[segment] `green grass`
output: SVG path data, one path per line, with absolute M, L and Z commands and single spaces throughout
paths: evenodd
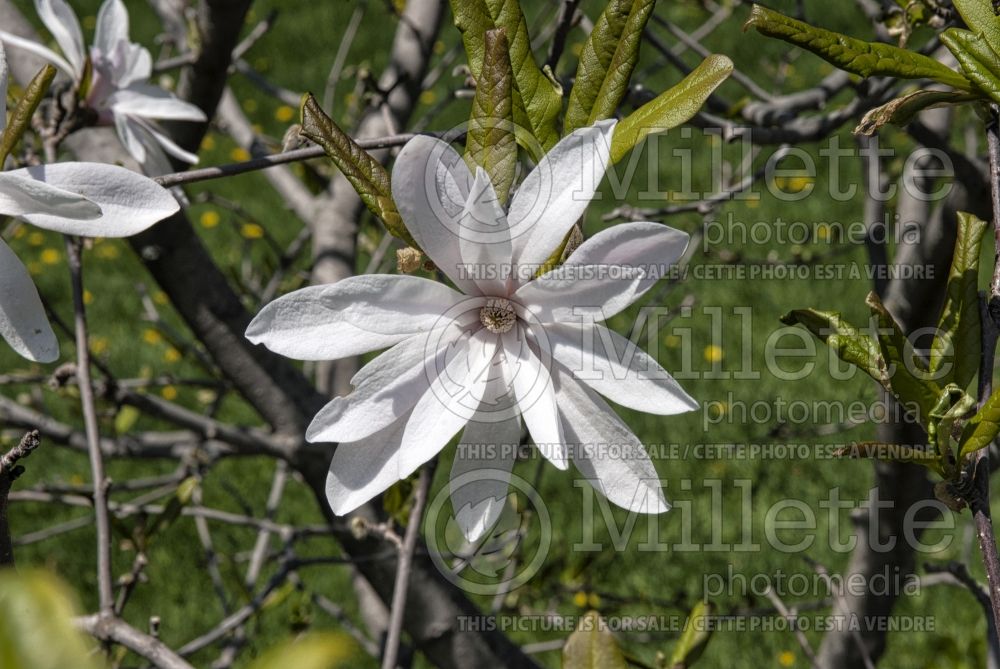
M 810 419 L 775 437 L 776 421 L 743 421 L 739 403 L 772 408 L 777 400 L 874 402 L 875 386 L 861 378 L 836 382 L 826 369 L 826 350 L 817 345 L 817 368 L 800 381 L 785 381 L 767 372 L 764 345 L 788 309 L 810 306 L 839 310 L 861 322 L 869 284 L 864 278 L 835 281 L 700 279 L 693 276 L 683 283 L 659 286 L 645 303 L 667 306 L 676 316 L 655 336 L 659 360 L 669 370 L 682 369 L 686 359 L 696 376 L 681 383 L 711 411 L 721 402 L 731 403 L 727 418 L 699 411 L 670 419 L 621 411 L 629 425 L 648 444 L 840 443 L 873 438 L 873 425 L 818 438 Z M 506 598 L 502 615 L 581 614 L 592 605 L 608 616 L 682 615 L 701 597 L 706 579 L 718 575 L 812 574 L 802 552 L 641 551 L 649 529 L 641 519 L 625 551 L 610 550 L 611 535 L 598 511 L 594 528 L 584 526 L 583 497 L 570 475 L 532 461 L 521 464 L 516 472 L 538 484 L 553 526 L 552 545 L 540 574 Z M 754 542 L 764 544 L 765 512 L 776 500 L 800 500 L 813 510 L 837 488 L 843 500 L 860 503 L 873 483 L 869 463 L 805 459 L 677 458 L 656 462 L 676 511 L 653 519 L 660 542 L 679 543 L 685 514 L 689 512 L 692 542 L 710 544 L 716 527 L 723 543 L 741 542 L 741 512 L 750 513 Z M 194 345 L 176 314 L 160 298 L 152 281 L 124 243 L 105 240 L 86 253 L 93 341 L 104 362 L 120 377 L 174 375 L 178 378 L 206 377 L 188 346 Z M 181 644 L 201 633 L 224 613 L 211 584 L 193 522 L 184 518 L 156 537 L 150 551 L 149 582 L 136 588 L 127 618 L 142 629 L 151 614 L 162 618 L 161 637 L 169 644 Z M 245 225 L 258 225 L 283 247 L 302 227 L 258 174 L 194 187 L 189 194 L 212 193 L 240 204 L 248 217 L 212 203 L 193 205 L 189 214 L 215 259 L 236 283 L 243 283 L 246 258 L 257 273 L 275 261 L 274 250 Z M 248 55 L 251 62 L 273 81 L 293 90 L 322 93 L 327 73 L 353 7 L 352 3 L 268 2 L 256 4 L 253 21 L 278 8 L 279 23 Z M 890 635 L 884 668 L 982 666 L 985 623 L 971 596 L 960 590 L 936 586 L 900 603 L 898 614 L 930 616 L 937 627 L 928 633 Z M 96 607 L 93 532 L 81 530 L 17 550 L 18 564 L 49 567 L 73 585 L 87 611 Z M 791 632 L 719 632 L 704 655 L 703 666 L 779 666 L 808 666 Z M 861 201 L 836 202 L 825 192 L 826 176 L 822 162 L 815 193 L 798 204 L 781 202 L 764 192 L 759 202 L 734 202 L 712 215 L 724 220 L 728 213 L 747 223 L 783 218 L 807 223 L 860 220 Z M 219 463 L 207 471 L 202 485 L 205 505 L 261 515 L 274 463 L 252 459 Z M 335 630 L 336 624 L 291 590 L 274 599 L 249 628 L 249 649 L 237 666 L 305 627 Z M 816 239 L 797 248 L 773 244 L 708 246 L 694 256 L 693 266 L 719 265 L 720 255 L 861 265 L 867 260 L 863 246 Z M 54 312 L 68 321 L 71 311 L 60 239 L 29 229 L 12 244 L 30 267 Z M 743 71 L 768 87 L 785 46 L 739 30 L 743 9 L 705 40 L 709 49 L 730 55 Z M 670 149 L 691 147 L 695 189 L 711 189 L 709 156 L 716 143 L 697 132 L 688 140 L 675 132 L 659 145 L 659 182 L 664 190 L 679 190 L 679 161 Z M 86 484 L 89 473 L 85 457 L 47 444 L 28 463 L 20 488 L 42 483 Z M 394 24 L 383 3 L 372 2 L 346 63 L 378 72 L 384 64 Z M 242 603 L 240 583 L 246 565 L 232 557 L 252 547 L 255 532 L 212 523 L 213 539 L 233 607 Z M 269 136 L 281 140 L 288 114 L 238 75 L 232 86 L 253 121 Z M 461 79 L 447 74 L 416 111 L 414 119 L 434 109 L 430 129 L 445 129 L 466 119 L 467 101 L 439 104 Z M 9 388 L 60 419 L 82 426 L 71 392 L 38 385 Z M 346 567 L 311 568 L 306 581 L 358 617 Z M 12 514 L 15 535 L 30 532 L 83 513 L 50 505 L 18 504 Z M 853 4 L 809 1 L 806 15 L 829 28 L 865 33 Z M 301 484 L 292 483 L 277 520 L 300 523 L 321 519 L 315 501 Z M 621 635 L 628 652 L 651 664 L 659 650 L 669 654 L 675 631 Z M 783 70 L 785 92 L 805 88 L 829 71 L 826 65 L 804 54 Z M 823 514 L 806 555 L 836 571 L 846 567 L 848 555 L 831 550 Z M 180 342 L 150 334 L 135 287 L 148 289 L 170 329 L 182 333 Z M 113 462 L 109 471 L 115 480 L 172 472 L 176 463 Z M 678 81 L 674 69 L 655 67 L 657 56 L 647 45 L 642 60 L 648 89 L 658 91 Z M 696 3 L 664 3 L 659 11 L 690 31 L 705 18 Z M 226 137 L 214 132 L 201 155 L 205 165 L 238 159 Z M 226 397 L 219 417 L 245 425 L 259 422 L 251 410 L 236 397 Z M 733 595 L 713 601 L 723 613 L 769 606 L 763 597 Z M 349 123 L 358 103 L 348 82 L 336 88 L 335 118 Z M 116 529 L 115 574 L 126 573 L 134 555 L 124 536 L 129 522 Z M 953 547 L 917 561 L 959 559 L 968 514 L 956 518 Z M 133 35 L 147 43 L 156 31 L 144 5 L 135 8 Z M 587 216 L 588 234 L 602 227 L 601 215 L 618 204 L 608 190 Z M 0 349 L 0 364 L 5 371 L 51 372 Z M 642 206 L 657 206 L 639 196 L 647 181 L 643 159 L 625 201 Z M 200 409 L 212 398 L 177 385 L 178 401 Z M 708 345 L 721 346 L 723 378 L 705 378 L 714 367 L 706 358 Z M 513 633 L 522 644 L 563 637 L 564 631 Z M 333 541 L 316 539 L 302 552 L 328 556 L 338 551 Z M 699 214 L 684 214 L 667 222 L 692 232 L 703 223 Z M 573 32 L 559 75 L 570 76 L 579 32 Z M 752 306 L 751 339 L 745 340 L 736 308 Z M 446 23 L 437 52 L 445 52 L 458 41 L 457 31 Z M 606 548 L 598 552 L 573 551 L 572 545 L 592 536 Z M 628 333 L 639 307 L 613 320 L 615 330 Z M 712 480 L 721 486 L 721 512 L 712 524 Z M 730 81 L 721 90 L 726 99 L 739 104 L 745 92 Z M 214 647 L 191 658 L 199 666 L 210 664 L 219 650 Z M 525 3 L 530 17 L 551 11 L 551 3 Z M 738 481 L 750 481 L 753 504 L 744 507 Z M 114 430 L 114 407 L 103 405 L 105 431 Z M 449 454 L 437 475 L 436 489 L 445 485 Z M 904 148 L 902 134 L 890 129 L 886 141 Z M 721 340 L 713 334 L 712 313 L 721 314 Z M 748 360 L 760 378 L 738 378 Z M 361 247 L 378 233 L 366 220 Z M 303 277 L 291 273 L 282 291 L 299 286 Z M 143 418 L 131 430 L 164 428 Z M 559 666 L 558 652 L 539 656 L 549 666 Z M 63 336 L 63 359 L 72 359 L 72 342 Z M 840 516 L 840 536 L 851 533 L 846 513 Z M 677 313 L 686 297 L 694 299 L 690 314 Z M 845 174 L 857 183 L 857 163 L 849 162 Z M 839 134 L 842 146 L 853 146 L 848 127 Z M 726 146 L 725 157 L 739 161 L 739 148 Z M 616 508 L 612 515 L 621 528 L 627 515 Z M 806 636 L 817 646 L 821 635 L 811 629 Z M 802 536 L 790 531 L 782 535 L 791 544 Z M 85 2 L 81 14 L 93 13 L 96 3 Z M 356 666 L 375 666 L 359 653 Z M 983 575 L 973 550 L 972 572 Z M 792 12 L 791 0 L 773 4 Z M 592 17 L 600 3 L 586 2 Z

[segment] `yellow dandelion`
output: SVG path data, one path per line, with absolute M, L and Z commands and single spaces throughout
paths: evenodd
M 170 363 L 175 363 L 180 361 L 183 357 L 180 351 L 173 347 L 169 347 L 164 351 L 163 358 L 165 362 Z
M 209 210 L 202 213 L 200 217 L 200 223 L 204 228 L 209 229 L 216 227 L 220 221 L 220 217 L 219 213 L 213 210 Z
M 286 123 L 292 120 L 295 116 L 295 110 L 291 106 L 285 105 L 281 105 L 275 112 L 275 117 L 277 121 Z
M 579 591 L 574 594 L 573 598 L 573 602 L 577 607 L 582 608 L 586 607 L 588 602 L 588 597 L 587 592 Z
M 27 240 L 29 245 L 34 246 L 40 246 L 45 242 L 45 237 L 43 233 L 36 231 L 29 233 Z
M 587 604 L 589 608 L 594 609 L 598 609 L 601 604 L 601 600 L 600 596 L 596 593 L 589 593 L 587 600 Z
M 243 237 L 249 240 L 261 239 L 264 235 L 264 230 L 260 225 L 252 223 L 247 223 L 242 226 L 240 232 Z
M 89 305 L 93 302 L 93 295 L 91 291 L 85 289 L 83 293 L 83 298 L 84 304 Z
M 216 144 L 214 137 L 210 134 L 206 134 L 203 139 L 201 143 L 201 149 L 206 151 L 210 151 L 215 148 Z
M 794 653 L 786 650 L 780 653 L 778 658 L 779 664 L 783 667 L 792 667 L 795 663 L 796 657 Z
M 422 104 L 427 105 L 431 105 L 435 103 L 437 99 L 437 93 L 432 90 L 424 90 L 420 95 L 419 99 Z
M 13 236 L 14 239 L 21 239 L 27 234 L 28 230 L 26 226 L 20 224 L 15 230 Z
M 168 304 L 169 300 L 168 296 L 162 291 L 156 291 L 153 295 L 154 302 L 158 305 L 164 305 Z
M 97 248 L 97 254 L 100 259 L 111 260 L 117 259 L 120 255 L 120 250 L 118 246 L 114 244 L 103 244 Z
M 46 265 L 54 265 L 59 263 L 62 257 L 59 250 L 52 248 L 45 248 L 40 255 L 41 262 Z
M 721 362 L 723 359 L 723 350 L 721 346 L 712 344 L 705 347 L 704 352 L 704 357 L 706 361 L 713 364 Z
M 151 328 L 147 328 L 143 333 L 142 338 L 147 344 L 154 345 L 158 344 L 162 342 L 162 334 L 158 330 Z
M 817 228 L 817 236 L 819 239 L 826 240 L 830 238 L 831 234 L 831 228 L 828 224 L 822 223 Z
M 681 344 L 682 340 L 679 335 L 671 334 L 666 337 L 664 341 L 665 345 L 669 348 L 678 348 Z
M 26 265 L 30 275 L 37 276 L 43 271 L 43 267 L 41 263 L 37 261 L 29 261 Z
M 245 149 L 241 147 L 237 147 L 232 149 L 229 155 L 231 159 L 235 162 L 243 162 L 249 160 L 251 157 L 249 152 Z
M 178 394 L 177 388 L 171 385 L 167 385 L 162 388 L 160 393 L 163 398 L 169 401 L 173 401 L 177 398 Z
M 90 338 L 90 347 L 93 353 L 99 355 L 104 353 L 109 347 L 109 340 L 105 337 L 95 336 Z

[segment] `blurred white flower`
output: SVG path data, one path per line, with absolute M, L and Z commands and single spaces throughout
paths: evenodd
M 78 19 L 65 0 L 34 0 L 37 13 L 59 46 L 61 55 L 42 45 L 0 29 L 0 40 L 36 53 L 68 74 L 78 86 L 83 84 L 89 70 L 90 78 L 83 104 L 97 114 L 99 124 L 114 126 L 121 141 L 130 154 L 153 175 L 170 171 L 169 162 L 164 152 L 188 163 L 197 163 L 197 156 L 180 148 L 155 125 L 157 120 L 206 121 L 206 115 L 196 106 L 178 99 L 168 92 L 149 83 L 152 72 L 152 59 L 148 50 L 129 40 L 129 16 L 122 0 L 105 0 L 98 13 L 94 43 L 87 53 Z
M 121 237 L 137 233 L 177 211 L 179 206 L 171 194 L 148 178 L 121 167 L 94 163 L 63 163 L 0 172 L 0 216 L 16 216 L 39 227 L 67 234 L 95 237 Z M 25 267 L 5 242 L 0 238 L 0 334 L 22 357 L 41 362 L 52 362 L 58 357 L 58 345 L 33 282 Z M 0 44 L 0 133 L 4 132 L 7 118 L 6 101 L 8 74 L 3 48 Z
M 600 395 L 628 408 L 665 415 L 694 410 L 698 404 L 652 359 L 631 342 L 598 323 L 622 311 L 646 292 L 687 247 L 688 235 L 659 224 L 642 222 L 612 226 L 582 243 L 559 268 L 535 277 L 583 214 L 606 171 L 614 120 L 576 131 L 559 142 L 524 180 L 504 212 L 483 169 L 473 175 L 448 143 L 424 136 L 413 139 L 400 152 L 392 173 L 392 195 L 407 227 L 420 247 L 459 290 L 427 279 L 403 275 L 366 275 L 295 291 L 267 305 L 247 328 L 248 338 L 286 356 L 304 360 L 337 359 L 391 347 L 357 373 L 352 394 L 334 399 L 315 417 L 305 436 L 312 442 L 340 442 L 330 466 L 326 492 L 335 514 L 348 513 L 432 459 L 464 427 L 451 475 L 453 507 L 462 530 L 474 542 L 492 526 L 502 510 L 520 439 L 522 418 L 538 450 L 559 469 L 566 469 L 570 460 L 610 501 L 637 512 L 658 513 L 668 509 L 655 469 L 644 447 Z M 492 471 L 460 487 L 454 483 L 468 471 Z

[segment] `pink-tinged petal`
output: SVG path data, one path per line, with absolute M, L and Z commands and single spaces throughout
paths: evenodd
M 59 352 L 57 339 L 50 326 L 36 288 L 27 270 L 6 243 L 0 238 L 0 334 L 17 353 L 30 360 L 47 363 L 57 360 Z
M 577 468 L 608 500 L 630 511 L 641 513 L 663 513 L 671 508 L 663 495 L 658 474 L 643 445 L 607 404 L 599 396 L 556 365 L 553 370 L 560 410 L 564 421 L 563 426 Z
M 66 162 L 27 168 L 6 173 L 22 177 L 28 177 L 83 196 L 100 206 L 101 214 L 98 218 L 81 222 L 45 213 L 23 215 L 24 219 L 37 226 L 67 234 L 95 237 L 123 237 L 136 234 L 179 211 L 179 205 L 170 192 L 144 176 L 119 166 L 97 163 L 80 163 Z
M 399 463 L 399 453 L 403 430 L 410 415 L 405 414 L 383 430 L 361 441 L 340 444 L 336 449 L 330 465 L 326 483 L 327 498 L 333 512 L 344 516 L 383 492 L 401 479 Z
M 409 476 L 421 465 L 431 459 L 466 425 L 476 412 L 484 396 L 488 381 L 496 371 L 492 365 L 499 342 L 497 336 L 483 329 L 457 342 L 439 373 L 414 408 L 403 435 L 400 460 L 401 477 Z
M 335 398 L 316 415 L 306 432 L 306 439 L 311 442 L 347 442 L 361 440 L 385 428 L 405 413 L 409 413 L 428 389 L 432 380 L 443 364 L 449 348 L 463 333 L 457 326 L 411 336 L 380 355 L 363 367 L 351 381 L 355 389 L 346 396 Z
M 0 41 L 9 46 L 17 47 L 35 55 L 52 64 L 61 70 L 75 81 L 81 74 L 64 58 L 52 50 L 38 43 L 6 31 L 0 30 Z
M 102 54 L 112 54 L 120 42 L 129 42 L 129 16 L 122 0 L 105 0 L 98 11 L 94 39 L 94 45 Z
M 633 222 L 610 226 L 586 240 L 566 259 L 564 266 L 579 267 L 591 266 L 611 269 L 622 268 L 635 268 L 644 270 L 645 277 L 637 287 L 636 296 L 640 297 L 654 285 L 685 253 L 690 239 L 688 234 L 659 223 L 649 222 Z
M 511 240 L 506 217 L 487 173 L 478 166 L 461 221 L 460 238 L 460 250 L 462 261 L 482 294 L 493 296 L 505 296 L 508 292 L 507 288 L 511 267 Z
M 559 323 L 546 326 L 545 331 L 551 346 L 552 357 L 586 385 L 617 404 L 643 412 L 662 415 L 672 415 L 696 410 L 699 405 L 656 361 L 628 339 L 599 324 L 583 324 Z
M 506 361 L 506 374 L 510 379 L 517 404 L 529 433 L 541 453 L 560 470 L 568 469 L 568 462 L 564 436 L 561 427 L 554 389 L 547 366 L 531 348 L 524 330 L 518 327 L 502 335 L 502 343 Z
M 491 407 L 487 406 L 481 412 L 477 412 L 465 427 L 454 459 L 449 481 L 450 496 L 456 520 L 468 542 L 477 542 L 497 522 L 504 508 L 508 492 L 511 472 L 516 460 L 521 430 L 517 416 L 513 415 L 498 421 L 494 419 Z
M 128 88 L 116 91 L 108 97 L 107 106 L 115 113 L 149 119 L 205 122 L 207 118 L 203 111 L 197 106 L 177 98 L 170 93 L 156 86 L 145 84 L 134 84 Z
M 568 266 L 563 265 L 520 287 L 513 295 L 516 302 L 532 313 L 535 319 L 544 323 L 564 321 L 573 322 L 590 322 L 608 319 L 624 310 L 636 300 L 638 288 L 646 278 L 644 271 L 638 268 L 622 268 L 625 276 L 617 280 L 610 280 L 605 268 L 594 266 Z
M 72 8 L 63 0 L 35 0 L 35 7 L 40 19 L 52 35 L 72 67 L 74 76 L 78 79 L 82 74 L 86 57 L 85 47 L 81 28 L 78 20 Z
M 35 178 L 21 170 L 0 173 L 0 215 L 23 217 L 32 214 L 44 213 L 67 219 L 92 221 L 100 216 L 102 212 L 99 205 L 80 194 L 63 189 L 39 179 Z
M 616 120 L 606 120 L 589 127 L 578 129 L 558 142 L 539 162 L 524 180 L 512 199 L 508 217 L 513 243 L 514 262 L 527 267 L 541 266 L 561 244 L 572 227 L 583 215 L 605 174 L 609 162 L 611 138 L 616 124 Z
M 469 277 L 463 265 L 460 247 L 460 233 L 462 218 L 473 182 L 473 177 L 459 154 L 445 141 L 425 136 L 419 136 L 410 140 L 399 153 L 392 170 L 391 187 L 393 197 L 404 223 L 414 239 L 433 262 L 462 292 L 472 295 L 480 294 L 477 284 Z

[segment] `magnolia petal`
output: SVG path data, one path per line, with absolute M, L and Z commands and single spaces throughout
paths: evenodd
M 524 330 L 519 327 L 502 335 L 501 339 L 506 360 L 506 374 L 511 381 L 517 404 L 530 435 L 541 453 L 560 470 L 569 468 L 564 436 L 561 427 L 554 389 L 548 369 L 541 359 L 530 349 Z
M 574 377 L 617 404 L 643 412 L 662 415 L 673 415 L 698 409 L 699 404 L 654 359 L 628 339 L 601 325 L 560 323 L 545 326 L 553 358 L 572 373 Z
M 64 0 L 35 0 L 35 7 L 40 19 L 52 35 L 72 67 L 74 76 L 77 80 L 82 75 L 86 58 L 86 51 L 82 31 L 78 20 L 73 10 Z
M 512 249 L 507 219 L 487 173 L 480 167 L 476 167 L 476 173 L 460 223 L 460 250 L 462 261 L 482 294 L 495 296 L 506 295 L 511 262 Z
M 397 157 L 392 171 L 391 186 L 393 197 L 404 223 L 414 239 L 428 256 L 462 292 L 472 295 L 481 294 L 476 283 L 467 276 L 462 264 L 460 245 L 460 232 L 462 219 L 474 179 L 461 157 L 447 142 L 427 136 L 418 136 L 408 141 Z
M 70 220 L 93 221 L 102 215 L 101 206 L 81 194 L 63 189 L 27 174 L 21 170 L 0 173 L 0 214 L 24 217 L 34 214 L 48 214 Z
M 362 441 L 339 444 L 331 461 L 326 482 L 326 493 L 329 504 L 336 515 L 346 515 L 383 492 L 401 479 L 399 464 L 399 452 L 403 431 L 410 414 L 404 414 L 388 427 Z
M 483 329 L 460 341 L 454 348 L 453 355 L 415 406 L 405 428 L 401 448 L 400 462 L 402 479 L 409 476 L 421 465 L 435 456 L 472 418 L 484 396 L 498 342 L 497 336 Z
M 528 175 L 511 200 L 508 217 L 513 241 L 513 261 L 530 268 L 544 263 L 561 244 L 572 227 L 582 216 L 604 177 L 609 162 L 611 138 L 617 121 L 609 119 L 575 131 L 558 142 Z
M 609 268 L 625 268 L 642 269 L 646 277 L 637 285 L 636 296 L 640 297 L 667 273 L 669 267 L 677 262 L 685 254 L 690 238 L 687 233 L 656 222 L 631 222 L 610 226 L 586 240 L 566 259 L 564 266 L 579 267 L 591 266 Z M 611 282 L 617 279 L 607 278 Z
M 123 237 L 136 234 L 179 211 L 179 205 L 170 192 L 144 176 L 122 167 L 107 164 L 66 162 L 20 169 L 5 174 L 26 176 L 81 195 L 91 200 L 100 207 L 101 217 L 83 222 L 76 222 L 60 216 L 42 213 L 25 215 L 24 219 L 37 226 L 63 233 L 93 237 Z
M 36 42 L 8 32 L 0 30 L 0 39 L 3 43 L 23 49 L 38 56 L 48 62 L 54 65 L 75 80 L 81 75 L 65 58 L 54 51 Z
M 658 474 L 643 445 L 615 413 L 599 396 L 556 365 L 553 370 L 558 400 L 563 419 L 563 427 L 577 468 L 608 500 L 630 511 L 653 514 L 666 512 L 671 507 L 663 495 Z
M 306 440 L 312 442 L 348 442 L 361 440 L 385 428 L 405 413 L 409 413 L 428 389 L 432 380 L 443 366 L 449 347 L 463 332 L 458 328 L 447 328 L 426 334 L 414 335 L 390 348 L 363 367 L 352 380 L 355 389 L 346 396 L 335 398 L 316 415 L 306 432 Z
M 130 119 L 127 115 L 121 114 L 112 114 L 112 117 L 118 137 L 127 152 L 141 165 L 147 164 L 147 144 L 140 135 L 141 129 L 134 123 Z
M 106 105 L 115 113 L 157 120 L 174 120 L 203 122 L 207 120 L 205 113 L 197 106 L 177 98 L 171 93 L 153 85 L 136 83 L 125 89 L 118 90 L 108 97 Z
M 145 145 L 147 154 L 156 154 L 161 157 L 164 164 L 169 164 L 168 158 L 163 156 L 163 152 L 189 164 L 197 164 L 199 160 L 196 154 L 185 150 L 177 144 L 167 135 L 159 131 L 154 124 L 136 117 L 127 117 L 130 125 L 137 126 L 135 133 Z
M 7 120 L 7 106 L 6 102 L 9 77 L 9 71 L 6 59 L 6 56 L 2 41 L 0 41 L 0 133 L 5 129 Z
M 36 288 L 27 270 L 6 243 L 0 238 L 0 334 L 18 354 L 30 360 L 46 363 L 55 361 L 59 355 L 58 343 L 49 323 Z
M 246 336 L 252 343 L 264 345 L 271 350 L 288 357 L 304 360 L 332 360 L 360 354 L 392 346 L 407 338 L 448 323 L 440 318 L 464 297 L 441 283 L 405 275 L 366 275 L 346 278 L 334 284 L 308 287 L 292 292 L 266 305 L 247 327 Z
M 515 463 L 520 440 L 521 426 L 516 414 L 496 422 L 492 417 L 492 412 L 488 406 L 476 413 L 464 429 L 452 466 L 449 482 L 450 496 L 456 520 L 468 542 L 476 542 L 497 522 L 504 508 L 509 488 L 510 474 Z
M 105 0 L 98 11 L 94 39 L 94 45 L 102 54 L 112 54 L 116 49 L 119 43 L 129 41 L 129 15 L 122 0 Z
M 605 268 L 593 265 L 568 267 L 564 265 L 520 287 L 514 294 L 516 301 L 533 314 L 536 319 L 544 323 L 563 321 L 577 322 L 606 320 L 624 310 L 636 300 L 638 288 L 646 278 L 644 271 L 638 268 L 621 268 L 628 278 L 609 280 Z

